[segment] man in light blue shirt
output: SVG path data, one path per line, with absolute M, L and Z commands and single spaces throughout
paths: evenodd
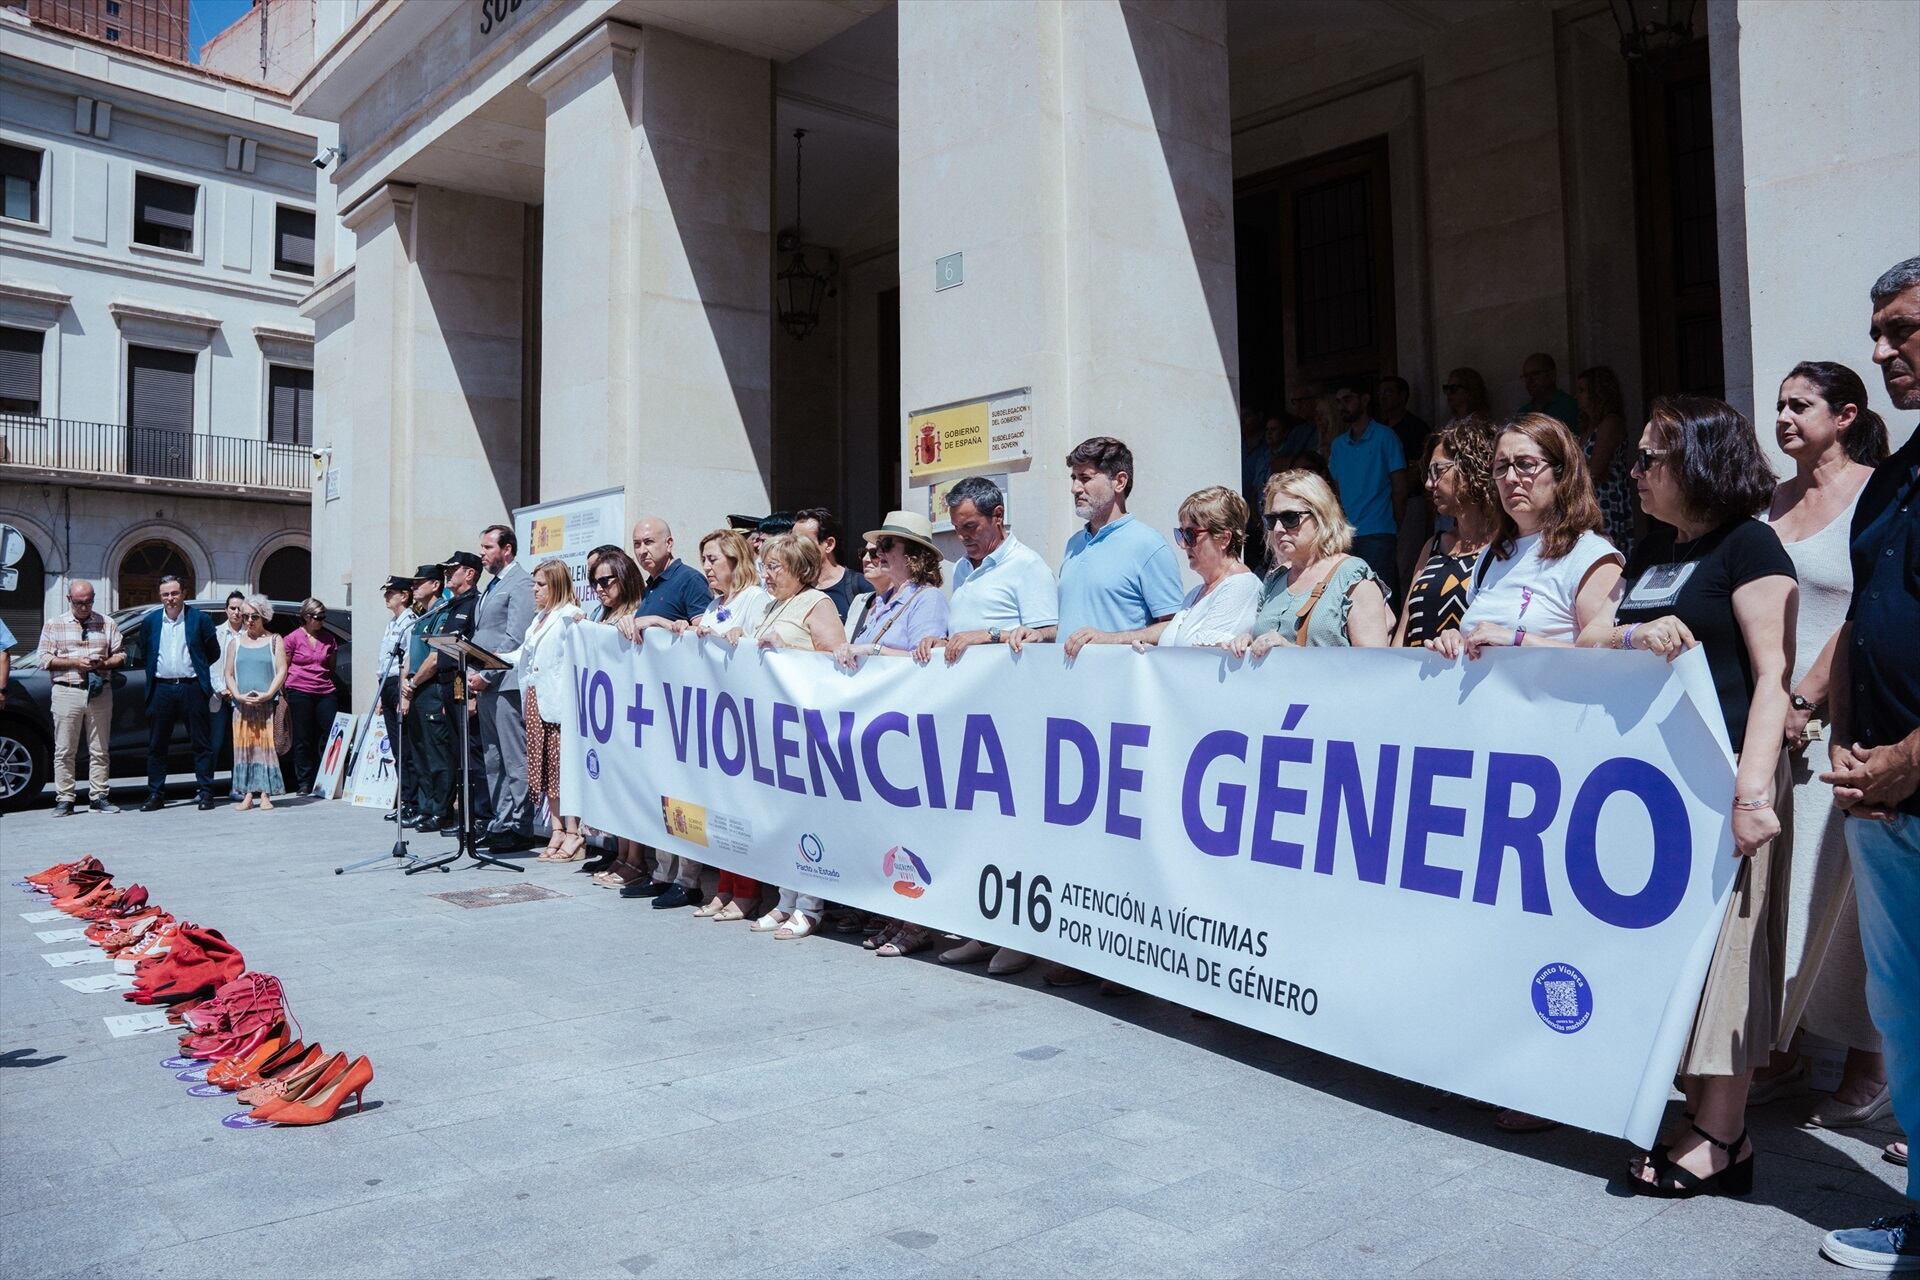
M 1397 587 L 1397 534 L 1409 494 L 1407 464 L 1399 438 L 1393 429 L 1371 418 L 1371 390 L 1361 383 L 1343 383 L 1335 399 L 1348 430 L 1334 438 L 1329 449 L 1328 470 L 1337 488 L 1342 508 L 1356 530 L 1351 552 L 1365 560 L 1381 578 L 1391 598 Z
M 1054 625 L 1058 620 L 1057 587 L 1051 570 L 1040 556 L 1006 530 L 1004 496 L 996 483 L 977 475 L 956 483 L 946 496 L 950 518 L 965 555 L 952 569 L 952 593 L 946 637 L 925 637 L 917 647 L 915 658 L 924 664 L 935 648 L 943 648 L 949 666 L 974 644 L 1002 644 L 1016 629 Z

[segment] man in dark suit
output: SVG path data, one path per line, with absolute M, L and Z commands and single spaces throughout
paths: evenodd
M 212 788 L 215 757 L 211 729 L 210 704 L 214 694 L 210 666 L 222 656 L 214 624 L 204 611 L 186 606 L 181 579 L 167 574 L 158 584 L 162 608 L 150 612 L 141 624 L 146 681 L 145 704 L 149 725 L 148 768 L 149 796 L 141 808 L 144 813 L 163 808 L 168 753 L 175 724 L 183 718 L 188 726 L 195 770 L 197 807 L 203 811 L 213 808 Z
M 482 753 L 482 766 L 492 817 L 483 839 L 487 848 L 500 853 L 526 848 L 530 817 L 527 777 L 526 738 L 517 668 L 503 672 L 474 672 L 471 679 L 478 696 L 474 727 Z M 475 612 L 473 643 L 494 653 L 505 654 L 519 649 L 535 613 L 532 576 L 517 560 L 517 539 L 511 527 L 495 524 L 482 531 L 479 541 L 481 564 L 492 576 L 481 593 Z

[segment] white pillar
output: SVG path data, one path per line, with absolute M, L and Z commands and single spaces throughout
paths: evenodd
M 532 77 L 548 108 L 542 304 L 542 497 L 624 484 L 630 516 L 655 511 L 673 522 L 683 550 L 729 511 L 766 511 L 770 413 L 771 169 L 772 75 L 766 60 L 663 32 L 608 22 L 584 35 Z
M 1920 251 L 1920 149 L 1916 149 L 1911 100 L 1915 68 L 1920 65 L 1920 25 L 1906 6 L 1873 0 L 1722 0 L 1709 6 L 1727 399 L 1757 420 L 1761 436 L 1781 466 L 1770 427 L 1779 380 L 1800 360 L 1835 360 L 1861 373 L 1876 409 L 1888 418 L 1896 447 L 1911 428 L 1905 414 L 1891 413 L 1867 338 L 1870 285 L 1886 268 Z
M 1036 421 L 1032 464 L 1013 478 L 1008 502 L 1019 536 L 1054 561 L 1074 527 L 1063 455 L 1088 435 L 1116 435 L 1132 447 L 1139 471 L 1132 511 L 1162 530 L 1170 528 L 1182 497 L 1208 484 L 1239 485 L 1230 128 L 1224 6 L 1213 0 L 1163 6 L 1120 0 L 1009 0 L 989 5 L 950 0 L 900 6 L 900 243 L 903 412 L 1031 386 Z M 935 258 L 963 252 L 965 283 L 935 293 Z M 912 489 L 905 505 L 924 509 L 925 491 Z

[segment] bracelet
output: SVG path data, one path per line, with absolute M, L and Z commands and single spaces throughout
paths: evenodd
M 1633 650 L 1632 640 L 1637 624 L 1626 624 L 1619 646 L 1624 650 Z
M 1523 645 L 1527 633 L 1525 628 L 1516 628 L 1514 632 L 1514 638 L 1511 644 L 1515 647 L 1519 647 Z
M 1752 800 L 1743 800 L 1736 797 L 1732 805 L 1736 810 L 1751 811 L 1757 811 L 1770 809 L 1774 806 L 1771 797 L 1762 796 Z

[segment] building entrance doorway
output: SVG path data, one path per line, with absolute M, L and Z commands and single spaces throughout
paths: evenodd
M 197 585 L 192 564 L 178 547 L 166 540 L 152 539 L 137 544 L 122 559 L 116 581 L 118 607 L 125 608 L 154 603 L 159 600 L 159 582 L 168 575 L 179 577 L 186 599 L 194 599 L 197 593 Z

